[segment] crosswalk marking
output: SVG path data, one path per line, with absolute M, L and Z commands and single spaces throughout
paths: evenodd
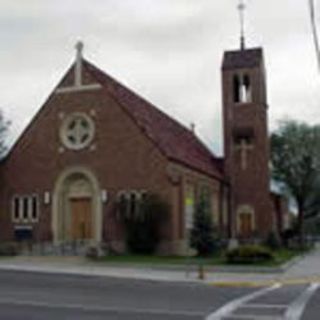
M 230 302 L 218 310 L 207 317 L 206 320 L 300 320 L 309 301 L 317 290 L 320 288 L 320 283 L 312 283 L 307 288 L 300 291 L 298 296 L 291 303 L 285 304 L 278 304 L 258 303 L 252 302 L 259 297 L 266 296 L 273 291 L 282 287 L 282 284 L 278 284 L 271 286 Z M 280 314 L 271 315 L 270 313 L 273 310 Z
M 266 294 L 270 292 L 280 288 L 282 284 L 274 284 L 273 286 L 265 288 L 262 289 L 250 294 L 243 297 L 230 302 L 215 312 L 209 315 L 206 319 L 207 320 L 221 320 L 225 317 L 229 317 L 235 310 L 244 305 L 248 302 Z
M 286 313 L 285 318 L 287 320 L 298 320 L 301 318 L 306 306 L 308 302 L 319 287 L 320 285 L 319 283 L 313 283 L 295 300 L 293 302 L 288 309 Z

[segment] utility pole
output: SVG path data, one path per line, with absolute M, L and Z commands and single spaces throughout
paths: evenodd
M 314 41 L 316 54 L 319 71 L 320 73 L 320 45 L 319 41 L 317 25 L 316 16 L 316 11 L 315 0 L 309 0 L 310 19 L 311 19 L 312 32 Z

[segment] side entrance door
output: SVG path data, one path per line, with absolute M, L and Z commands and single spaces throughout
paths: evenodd
M 252 221 L 252 215 L 249 213 L 241 213 L 240 216 L 240 236 L 243 238 L 250 238 L 252 235 L 253 230 Z

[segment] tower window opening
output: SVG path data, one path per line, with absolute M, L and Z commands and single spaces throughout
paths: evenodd
M 233 94 L 234 102 L 237 103 L 248 103 L 252 102 L 252 92 L 251 87 L 250 78 L 247 74 L 243 76 L 235 75 L 233 81 Z
M 243 98 L 244 102 L 248 103 L 252 101 L 252 95 L 251 88 L 250 77 L 248 75 L 244 75 L 243 80 L 243 88 L 244 94 Z
M 241 102 L 240 99 L 241 95 L 240 94 L 240 80 L 238 75 L 235 75 L 233 81 L 233 94 L 234 102 L 237 103 Z

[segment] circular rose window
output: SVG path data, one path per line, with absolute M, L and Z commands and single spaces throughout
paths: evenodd
M 84 148 L 88 146 L 92 142 L 94 135 L 94 130 L 95 130 L 93 121 L 90 117 L 85 114 L 81 113 L 74 113 L 65 119 L 65 121 L 63 122 L 60 134 L 61 134 L 61 139 L 64 145 L 68 148 L 74 150 L 79 150 Z

